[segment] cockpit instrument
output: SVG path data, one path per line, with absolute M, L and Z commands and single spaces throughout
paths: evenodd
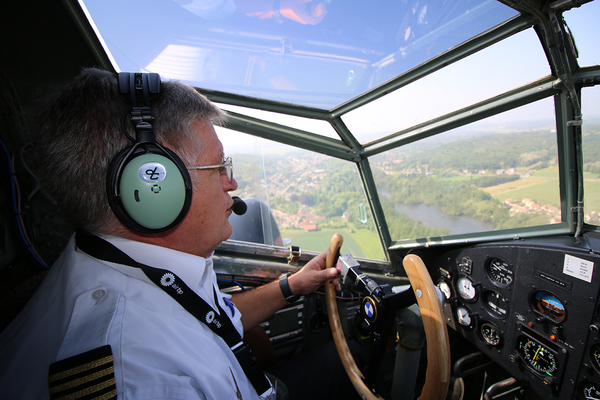
M 499 258 L 490 258 L 486 263 L 486 269 L 488 276 L 492 282 L 498 286 L 507 287 L 512 285 L 514 272 L 507 262 Z
M 505 318 L 508 313 L 508 301 L 501 294 L 496 291 L 491 290 L 484 292 L 483 296 L 484 306 L 490 315 L 494 317 L 501 318 Z
M 532 307 L 536 313 L 543 315 L 548 320 L 555 323 L 562 323 L 566 316 L 566 311 L 564 306 L 560 299 L 550 292 L 541 290 L 534 293 L 532 297 Z
M 526 366 L 544 376 L 553 377 L 559 368 L 558 359 L 555 352 L 541 342 L 525 336 L 520 336 L 517 343 L 517 349 L 521 355 Z
M 458 264 L 460 272 L 463 273 L 470 275 L 472 272 L 472 265 L 473 265 L 472 261 L 470 257 L 467 256 L 462 258 L 459 264 Z
M 457 320 L 459 323 L 461 325 L 468 328 L 472 328 L 473 326 L 473 319 L 472 319 L 470 311 L 466 308 L 462 306 L 459 306 L 456 310 Z
M 498 328 L 492 323 L 486 322 L 481 325 L 480 330 L 481 335 L 484 341 L 488 344 L 495 347 L 501 345 L 502 341 L 502 337 L 500 332 Z
M 589 358 L 592 364 L 596 371 L 600 373 L 600 343 L 596 342 L 598 343 L 595 343 L 591 346 L 590 347 L 588 351 Z
M 448 301 L 451 297 L 452 299 L 452 291 L 451 287 L 447 281 L 443 280 L 442 280 L 438 282 L 437 286 L 445 297 L 445 301 Z
M 458 277 L 457 284 L 457 289 L 458 293 L 462 299 L 469 301 L 475 300 L 477 295 L 477 291 L 472 281 L 467 277 Z
M 600 385 L 590 382 L 589 382 L 583 386 L 582 391 L 582 398 L 586 400 L 600 400 L 600 391 L 598 388 Z

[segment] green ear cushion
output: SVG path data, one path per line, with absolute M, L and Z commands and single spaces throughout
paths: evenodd
M 186 198 L 186 192 L 184 180 L 178 168 L 171 160 L 164 156 L 156 154 L 144 154 L 132 159 L 123 170 L 120 182 L 120 190 L 121 200 L 124 208 L 131 218 L 144 227 L 150 229 L 160 229 L 167 226 L 177 219 L 184 206 Z

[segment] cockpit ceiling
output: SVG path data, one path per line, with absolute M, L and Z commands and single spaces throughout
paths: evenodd
M 196 0 L 153 1 L 79 0 L 116 70 L 121 71 L 139 70 L 159 73 L 163 78 L 179 80 L 201 88 L 328 110 L 346 102 L 484 32 L 518 15 L 517 11 L 494 0 L 454 0 L 446 2 L 414 0 L 369 2 L 324 0 L 310 2 L 280 1 L 280 12 L 273 13 L 273 1 L 234 2 L 230 0 L 207 2 Z

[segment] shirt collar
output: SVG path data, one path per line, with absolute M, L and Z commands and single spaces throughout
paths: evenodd
M 212 273 L 212 255 L 208 259 L 164 247 L 136 241 L 119 237 L 101 234 L 103 235 L 97 235 L 109 242 L 135 260 L 140 263 L 153 267 L 164 269 L 172 272 L 185 282 L 187 286 L 193 289 L 197 288 L 200 283 L 202 277 L 206 274 Z

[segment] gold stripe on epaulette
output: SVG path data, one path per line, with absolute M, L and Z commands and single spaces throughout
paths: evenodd
M 85 364 L 62 372 L 53 374 L 49 376 L 48 381 L 51 383 L 57 380 L 63 379 L 69 376 L 79 373 L 83 372 L 90 369 L 95 368 L 104 364 L 111 363 L 113 362 L 113 356 L 111 355 Z
M 51 400 L 71 400 L 80 399 L 105 400 L 117 398 L 116 385 L 114 374 L 114 362 L 110 345 L 100 347 L 54 363 L 49 368 L 48 380 L 49 384 L 48 389 Z
M 88 396 L 96 392 L 115 384 L 114 378 L 103 382 L 96 385 L 71 394 L 67 396 L 52 398 L 58 400 L 73 400 L 78 399 L 84 396 Z M 99 400 L 115 398 L 117 394 L 116 389 L 112 391 L 95 398 L 93 400 Z
M 51 387 L 50 390 L 50 394 L 54 394 L 61 391 L 69 389 L 102 377 L 110 374 L 114 374 L 114 367 L 110 365 L 110 367 L 92 374 L 87 375 L 81 378 L 70 381 L 60 385 Z M 111 378 L 113 382 L 114 382 L 114 378 Z

